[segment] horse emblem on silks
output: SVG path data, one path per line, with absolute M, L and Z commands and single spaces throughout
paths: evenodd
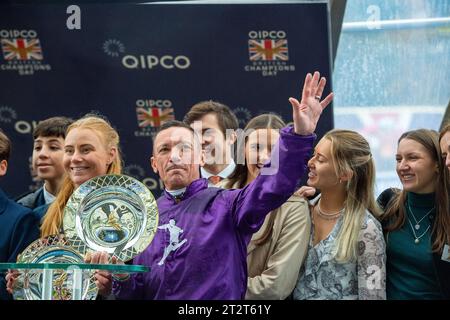
M 180 242 L 179 238 L 181 233 L 183 233 L 183 230 L 174 224 L 176 223 L 174 219 L 170 219 L 168 224 L 162 225 L 163 226 L 158 226 L 158 229 L 167 230 L 169 231 L 170 236 L 169 245 L 164 249 L 164 253 L 162 258 L 158 263 L 159 266 L 163 265 L 168 255 L 172 252 L 176 250 L 180 247 L 186 242 L 187 242 L 187 239 L 184 239 Z

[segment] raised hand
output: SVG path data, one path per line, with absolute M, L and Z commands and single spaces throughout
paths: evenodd
M 306 135 L 312 134 L 315 130 L 319 119 L 324 108 L 329 105 L 333 98 L 333 93 L 331 93 L 324 99 L 320 102 L 326 82 L 324 77 L 320 78 L 320 74 L 317 70 L 312 76 L 309 72 L 306 76 L 300 102 L 296 99 L 291 97 L 289 100 L 293 108 L 293 117 L 295 134 Z

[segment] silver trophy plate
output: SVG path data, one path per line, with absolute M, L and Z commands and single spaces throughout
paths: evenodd
M 131 177 L 123 175 L 106 175 L 91 178 L 74 191 L 65 208 L 63 220 L 63 231 L 68 241 L 75 249 L 84 254 L 88 251 L 104 251 L 122 261 L 128 261 L 146 249 L 154 237 L 158 222 L 158 213 L 156 201 L 148 188 L 139 181 Z
M 69 246 L 66 239 L 60 235 L 39 239 L 30 244 L 17 258 L 17 263 L 43 263 L 53 264 L 57 263 L 68 264 L 73 264 L 75 269 L 77 264 L 84 264 L 83 256 L 73 248 Z M 15 300 L 40 300 L 42 295 L 43 285 L 43 270 L 29 269 L 21 272 L 15 283 L 15 289 L 13 295 Z M 52 300 L 72 300 L 73 274 L 70 270 L 59 270 L 57 269 L 52 272 L 52 293 L 51 291 Z M 81 299 L 86 300 L 92 300 L 96 298 L 98 290 L 95 284 L 94 270 L 83 270 L 84 275 L 81 284 Z

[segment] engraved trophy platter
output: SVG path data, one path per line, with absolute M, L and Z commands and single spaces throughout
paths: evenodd
M 98 292 L 95 282 L 95 270 L 102 270 L 119 273 L 147 272 L 149 268 L 145 266 L 120 264 L 90 264 L 84 262 L 85 254 L 95 252 L 105 252 L 123 262 L 128 261 L 145 250 L 152 240 L 156 232 L 158 223 L 158 213 L 156 201 L 148 188 L 138 180 L 125 175 L 106 175 L 95 177 L 85 182 L 75 190 L 65 206 L 63 220 L 63 234 L 38 239 L 31 244 L 18 256 L 17 263 L 0 263 L 0 270 L 17 269 L 19 274 L 15 282 L 13 295 L 16 300 L 91 300 L 96 298 Z
M 74 191 L 65 208 L 63 222 L 63 231 L 69 243 L 78 251 L 84 255 L 88 251 L 104 251 L 122 261 L 128 261 L 143 251 L 151 242 L 157 229 L 158 219 L 158 213 L 156 201 L 147 187 L 139 181 L 126 175 L 106 175 L 93 178 L 87 181 Z
M 84 263 L 82 255 L 67 244 L 67 240 L 62 235 L 58 235 L 36 240 L 32 243 L 18 256 L 17 263 L 26 265 L 37 264 L 73 264 L 73 269 L 75 269 L 77 264 Z M 19 275 L 15 284 L 15 289 L 13 295 L 15 300 L 39 300 L 42 296 L 43 287 L 46 283 L 42 280 L 46 276 L 45 272 L 39 272 L 32 269 L 23 272 Z M 73 292 L 72 288 L 76 280 L 75 272 L 65 269 L 50 270 L 50 281 L 51 287 L 49 291 L 50 299 L 55 300 L 71 300 Z M 85 300 L 91 300 L 96 298 L 97 294 L 97 288 L 94 281 L 94 270 L 79 270 L 84 273 L 84 277 L 79 281 L 80 299 Z

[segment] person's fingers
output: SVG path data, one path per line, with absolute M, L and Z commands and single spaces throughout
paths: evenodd
M 109 291 L 110 285 L 105 285 L 98 280 L 96 280 L 95 283 L 98 289 L 100 294 L 106 294 L 104 293 L 108 294 L 110 290 Z
M 313 96 L 316 92 L 318 87 L 318 83 L 320 78 L 320 73 L 317 71 L 315 71 L 312 77 L 310 84 L 309 92 L 309 96 Z
M 109 261 L 109 254 L 106 252 L 102 252 L 100 253 L 99 262 L 101 264 L 107 264 Z
M 310 93 L 310 86 L 312 79 L 312 75 L 309 73 L 308 73 L 305 78 L 302 94 L 303 95 L 299 98 L 302 100 L 303 100 L 309 97 Z
M 326 83 L 326 78 L 322 77 L 319 82 L 318 86 L 314 95 L 314 97 L 320 99 L 323 93 Z
M 87 252 L 84 258 L 85 263 L 91 263 L 92 257 L 92 256 L 91 252 Z
M 104 272 L 98 271 L 100 272 L 96 272 L 95 277 L 96 278 L 95 283 L 98 289 L 100 294 L 105 295 L 109 294 L 111 292 L 112 284 L 112 279 L 110 274 L 105 274 Z
M 13 293 L 17 279 L 20 274 L 17 270 L 12 270 L 12 272 L 8 272 L 6 276 L 5 275 L 6 283 L 6 290 L 9 292 L 7 293 L 13 294 Z
M 295 193 L 298 197 L 299 196 L 303 197 L 304 196 L 305 188 L 303 187 L 299 188 Z
M 314 187 L 307 186 L 303 186 L 299 188 L 295 193 L 297 196 L 304 197 L 304 198 L 312 196 L 315 194 L 316 190 Z
M 95 252 L 93 254 L 92 252 L 91 258 L 91 262 L 89 263 L 94 264 L 99 264 L 100 259 L 102 252 Z
M 7 290 L 8 288 L 11 289 L 13 288 L 14 281 L 10 279 L 9 279 L 6 284 Z
M 330 104 L 333 99 L 334 95 L 335 94 L 331 93 L 324 99 L 323 99 L 321 103 L 320 103 L 323 109 L 324 109 Z
M 21 274 L 16 270 L 9 270 L 6 274 L 5 278 L 8 282 L 9 279 L 15 279 Z
M 300 102 L 295 98 L 290 97 L 289 100 L 289 101 L 294 109 L 295 111 L 295 109 L 300 107 Z
M 106 284 L 110 281 L 111 281 L 111 274 L 107 273 L 109 272 L 101 271 L 97 271 L 95 274 L 96 281 L 97 280 L 101 282 L 101 283 Z

